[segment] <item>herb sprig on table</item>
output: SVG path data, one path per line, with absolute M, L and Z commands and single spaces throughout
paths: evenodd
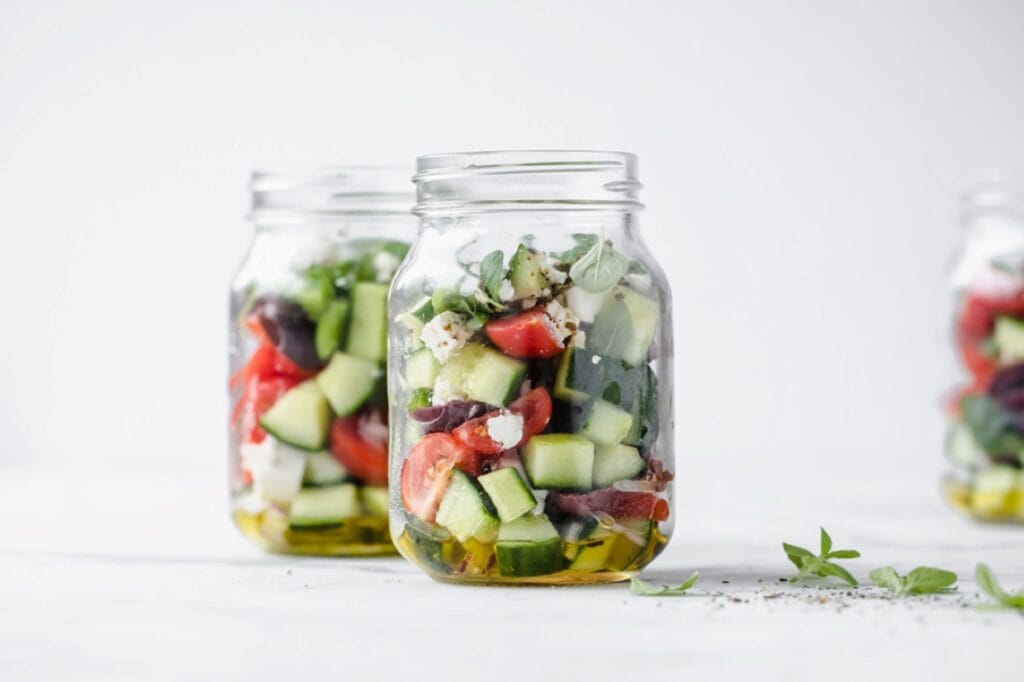
M 872 582 L 879 587 L 889 590 L 899 597 L 911 594 L 918 595 L 923 594 L 948 592 L 954 590 L 953 586 L 957 581 L 957 575 L 950 571 L 932 567 L 920 566 L 912 570 L 905 576 L 901 576 L 894 568 L 888 566 L 872 570 L 869 575 Z
M 645 582 L 635 577 L 631 578 L 630 588 L 633 593 L 646 596 L 680 596 L 686 593 L 689 589 L 695 585 L 699 577 L 699 572 L 695 571 L 686 581 L 675 587 L 662 585 L 660 586 Z
M 993 599 L 995 603 L 980 604 L 979 608 L 992 609 L 1024 609 L 1024 588 L 1013 594 L 1006 592 L 998 582 L 987 565 L 982 563 L 976 566 L 976 580 L 980 589 Z
M 859 584 L 855 577 L 846 569 L 833 560 L 840 559 L 852 559 L 860 557 L 860 552 L 852 549 L 833 550 L 833 540 L 823 527 L 820 530 L 820 552 L 816 555 L 805 548 L 783 542 L 783 548 L 790 561 L 799 569 L 797 574 L 790 578 L 789 582 L 797 582 L 809 576 L 827 577 L 832 576 L 839 578 L 855 588 Z

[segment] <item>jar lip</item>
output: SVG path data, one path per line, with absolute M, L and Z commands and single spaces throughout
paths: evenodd
M 303 219 L 322 219 L 337 216 L 368 215 L 408 215 L 415 198 L 412 187 L 410 167 L 402 165 L 322 165 L 320 166 L 260 167 L 253 170 L 250 175 L 251 209 L 250 217 L 254 222 L 301 223 Z
M 417 203 L 412 212 L 420 215 L 505 211 L 544 211 L 548 210 L 633 212 L 644 208 L 637 195 L 642 186 L 637 177 L 638 156 L 628 152 L 592 150 L 528 149 L 470 151 L 425 155 L 417 159 L 417 171 L 413 179 L 417 187 Z
M 963 210 L 968 213 L 992 211 L 1024 212 L 1024 176 L 1004 169 L 988 169 L 975 174 L 971 181 L 960 197 Z

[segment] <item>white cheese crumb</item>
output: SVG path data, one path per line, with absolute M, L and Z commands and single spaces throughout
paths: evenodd
M 597 293 L 588 292 L 577 286 L 573 286 L 566 291 L 565 296 L 568 307 L 572 309 L 583 322 L 592 323 L 603 305 L 608 295 L 608 291 Z
M 376 277 L 379 282 L 389 282 L 394 275 L 401 263 L 400 259 L 392 253 L 382 250 L 375 255 L 373 261 L 373 266 L 376 272 Z
M 626 281 L 634 290 L 641 291 L 646 291 L 650 289 L 654 283 L 651 275 L 647 273 L 630 273 L 625 276 Z
M 460 400 L 465 399 L 465 395 L 460 392 L 448 381 L 443 377 L 439 376 L 435 380 L 432 391 L 431 402 L 433 406 L 442 405 L 454 400 Z
M 545 323 L 552 336 L 560 342 L 562 342 L 577 331 L 579 324 L 579 320 L 571 310 L 564 307 L 556 300 L 552 300 L 544 309 L 545 315 Z
M 496 443 L 506 450 L 516 447 L 523 438 L 523 429 L 524 421 L 521 415 L 504 412 L 487 420 L 486 424 L 489 436 Z
M 578 348 L 586 348 L 586 333 L 582 329 L 578 329 L 575 334 L 572 341 L 574 346 Z
M 540 269 L 547 281 L 553 284 L 562 284 L 566 281 L 567 277 L 566 273 L 556 268 L 548 255 L 539 251 L 536 255 L 536 261 Z
M 513 301 L 515 296 L 514 288 L 509 280 L 506 279 L 502 281 L 499 290 L 499 298 L 500 302 L 507 303 Z
M 269 435 L 260 443 L 244 443 L 239 448 L 243 467 L 252 473 L 254 488 L 259 496 L 270 501 L 286 504 L 292 502 L 299 493 L 306 462 L 305 454 L 300 450 L 287 446 Z
M 440 363 L 445 364 L 453 353 L 462 348 L 472 335 L 471 331 L 467 329 L 463 318 L 452 311 L 445 311 L 431 319 L 424 327 L 419 337 Z

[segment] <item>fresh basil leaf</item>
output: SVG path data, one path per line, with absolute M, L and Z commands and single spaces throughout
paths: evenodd
M 557 259 L 566 262 L 571 262 L 576 260 L 592 248 L 599 238 L 597 235 L 589 233 L 573 233 L 572 237 L 576 243 L 575 246 L 559 254 L 553 254 Z
M 893 568 L 888 567 L 878 568 L 873 570 L 869 573 L 869 577 L 873 583 L 879 587 L 887 589 L 896 593 L 902 593 L 904 586 L 904 581 Z
M 821 526 L 820 531 L 820 554 L 824 556 L 828 555 L 833 545 L 832 539 L 825 529 Z
M 686 581 L 675 587 L 667 586 L 659 586 L 647 583 L 635 577 L 631 578 L 630 588 L 633 593 L 646 596 L 680 596 L 686 593 L 689 589 L 695 585 L 699 577 L 699 572 L 695 571 Z
M 905 591 L 914 594 L 934 593 L 948 590 L 957 580 L 957 575 L 950 571 L 933 567 L 921 566 L 910 571 L 907 575 L 905 581 Z
M 500 250 L 495 250 L 485 256 L 481 262 L 480 271 L 480 277 L 482 286 L 485 292 L 495 301 L 499 301 L 500 297 L 499 293 L 503 274 L 503 252 Z
M 613 248 L 610 243 L 604 240 L 598 240 L 591 248 L 572 264 L 569 274 L 574 283 L 589 292 L 598 293 L 608 290 L 620 280 L 627 271 L 629 266 L 629 260 Z

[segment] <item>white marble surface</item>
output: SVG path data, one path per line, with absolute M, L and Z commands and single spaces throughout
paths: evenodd
M 1012 612 L 978 612 L 972 568 L 979 559 L 990 563 L 1007 586 L 1024 585 L 1024 529 L 969 524 L 944 510 L 931 489 L 907 494 L 901 482 L 872 486 L 852 478 L 828 487 L 804 486 L 805 493 L 730 505 L 680 505 L 685 522 L 666 552 L 643 577 L 676 582 L 698 568 L 702 579 L 690 597 L 674 598 L 635 597 L 624 585 L 578 588 L 480 588 L 437 584 L 400 559 L 347 561 L 268 556 L 248 546 L 231 528 L 217 476 L 145 473 L 108 476 L 0 469 L 0 680 L 108 679 L 441 679 L 445 680 L 604 679 L 753 679 L 820 680 L 939 679 L 1020 680 L 1024 616 Z M 868 588 L 851 597 L 843 591 L 789 586 L 777 580 L 792 573 L 778 543 L 814 544 L 819 523 L 826 523 L 839 545 L 858 547 L 865 557 L 849 564 L 862 579 L 872 567 L 892 563 L 903 571 L 921 563 L 956 569 L 963 579 L 957 595 L 893 601 Z

